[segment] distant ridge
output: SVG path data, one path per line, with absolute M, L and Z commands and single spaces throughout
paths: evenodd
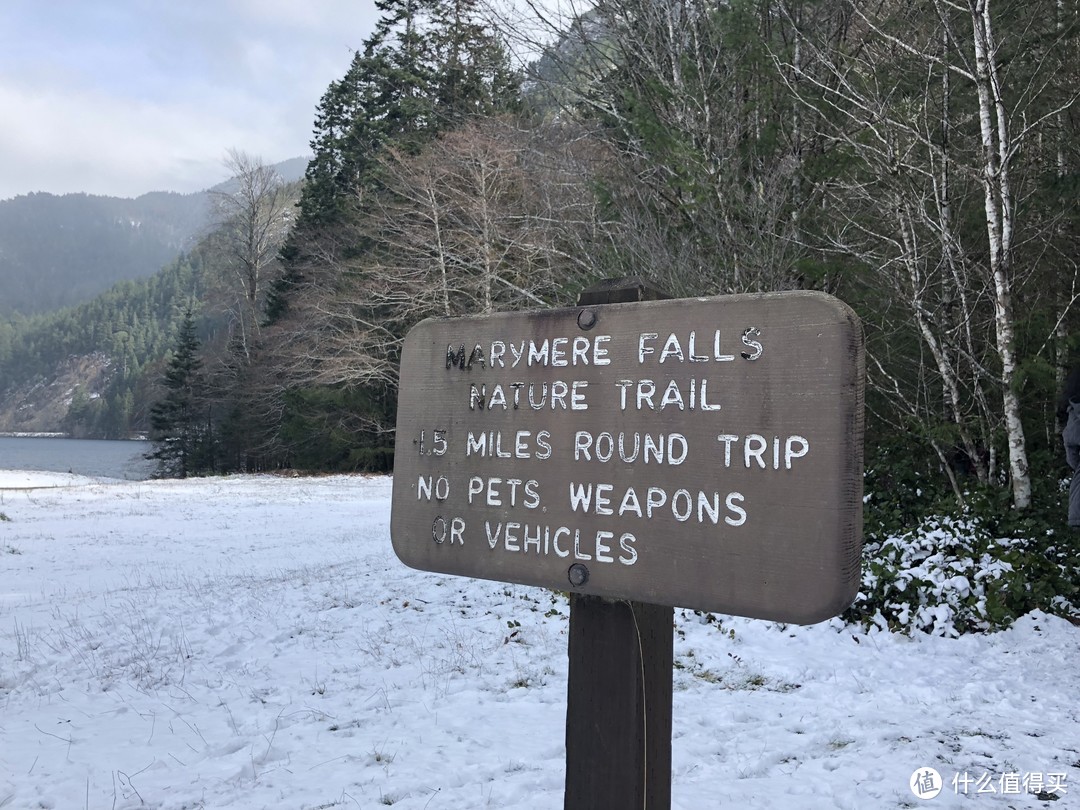
M 310 158 L 306 157 L 295 157 L 272 165 L 272 167 L 285 182 L 294 182 L 304 178 Z M 235 184 L 235 179 L 230 178 L 208 189 L 209 192 L 217 192 L 226 191 Z
M 49 312 L 90 300 L 118 282 L 150 277 L 181 253 L 191 249 L 206 231 L 210 218 L 210 191 L 228 191 L 229 179 L 206 191 L 188 194 L 163 191 L 150 192 L 131 199 L 78 193 L 60 195 L 36 192 L 0 201 L 0 318 Z M 287 182 L 302 178 L 309 159 L 299 156 L 273 166 Z

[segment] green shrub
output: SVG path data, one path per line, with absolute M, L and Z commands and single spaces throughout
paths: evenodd
M 869 535 L 865 543 L 862 587 L 852 607 L 844 615 L 845 620 L 905 633 L 917 631 L 953 637 L 966 632 L 1004 629 L 1020 616 L 1036 609 L 1061 615 L 1080 615 L 1080 588 L 1076 577 L 1080 560 L 1075 539 L 1064 532 L 1045 526 L 1036 518 L 1000 520 L 996 523 L 1026 524 L 1027 533 L 1007 535 L 990 530 L 993 522 L 968 509 L 962 517 L 932 517 L 923 519 L 916 527 L 895 535 Z

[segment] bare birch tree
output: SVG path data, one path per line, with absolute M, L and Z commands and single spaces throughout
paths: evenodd
M 249 360 L 253 342 L 258 336 L 268 286 L 275 272 L 280 270 L 279 251 L 291 225 L 297 191 L 281 178 L 273 167 L 239 150 L 230 149 L 225 164 L 233 176 L 223 189 L 212 193 L 217 218 L 218 238 L 229 273 L 234 282 L 231 311 L 234 322 L 233 342 L 242 356 Z
M 532 4 L 530 25 L 515 21 L 514 30 L 561 32 L 559 44 L 546 48 L 531 70 L 537 104 L 562 120 L 573 119 L 593 128 L 607 141 L 620 165 L 619 183 L 602 186 L 609 221 L 621 221 L 624 227 L 613 257 L 626 271 L 641 272 L 643 268 L 673 293 L 693 295 L 791 288 L 811 283 L 800 264 L 807 254 L 795 234 L 797 214 L 804 201 L 799 176 L 799 121 L 790 115 L 792 104 L 777 94 L 778 84 L 767 63 L 763 42 L 777 28 L 771 3 L 718 5 L 702 0 L 657 3 L 650 0 L 600 0 L 586 9 L 563 5 L 553 12 L 546 4 Z
M 1021 221 L 1016 178 L 1030 162 L 1029 154 L 1055 117 L 1073 105 L 1076 96 L 1052 97 L 1048 58 L 1031 62 L 1021 69 L 1003 70 L 1006 55 L 994 33 L 999 20 L 988 0 L 969 0 L 962 5 L 940 0 L 882 5 L 848 1 L 852 21 L 847 40 L 838 45 L 805 36 L 805 49 L 824 70 L 799 73 L 800 86 L 790 85 L 841 151 L 857 161 L 823 190 L 841 214 L 826 235 L 829 248 L 875 269 L 904 304 L 937 372 L 947 413 L 969 460 L 984 481 L 993 478 L 993 458 L 984 463 L 980 445 L 992 448 L 995 431 L 1004 433 L 1013 506 L 1025 509 L 1031 502 L 1031 488 L 1019 383 L 1021 361 L 1014 290 L 1035 272 L 1034 265 L 1018 263 L 1019 235 L 1035 226 Z M 956 206 L 969 203 L 976 186 L 982 199 L 983 244 L 959 223 Z M 782 74 L 794 74 L 796 66 L 778 59 Z M 1009 53 L 1022 51 L 1022 37 L 1012 38 Z M 993 406 L 988 398 L 995 389 L 1001 404 Z M 1016 6 L 998 14 L 1018 14 Z
M 573 128 L 557 125 L 536 131 L 524 128 L 507 119 L 480 120 L 442 136 L 416 157 L 389 148 L 382 157 L 383 190 L 358 202 L 365 214 L 353 218 L 353 231 L 337 230 L 335 240 L 305 249 L 318 256 L 323 270 L 293 304 L 306 327 L 303 334 L 290 333 L 282 351 L 293 359 L 288 365 L 295 384 L 365 388 L 396 396 L 398 356 L 407 329 L 424 318 L 569 304 L 591 274 L 588 252 L 578 250 L 585 238 L 576 234 L 595 226 L 595 202 L 579 152 L 588 150 L 587 141 L 572 138 Z M 368 245 L 361 255 L 350 255 L 344 246 L 350 243 Z

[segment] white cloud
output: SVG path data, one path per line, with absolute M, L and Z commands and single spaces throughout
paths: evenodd
M 231 146 L 273 162 L 307 153 L 316 104 L 328 85 L 346 71 L 352 52 L 369 35 L 377 15 L 371 0 L 234 0 L 221 4 L 161 4 L 134 0 L 101 0 L 93 6 L 74 5 L 67 16 L 42 3 L 18 4 L 0 12 L 5 38 L 16 45 L 0 53 L 0 152 L 4 157 L 4 172 L 0 174 L 0 200 L 31 191 L 98 193 L 131 196 L 152 190 L 194 191 L 224 180 L 223 156 Z
M 5 110 L 6 124 L 0 128 L 0 153 L 5 154 L 5 170 L 0 179 L 0 199 L 31 191 L 98 193 L 131 196 L 152 190 L 194 191 L 225 179 L 222 159 L 228 145 L 242 144 L 254 154 L 263 149 L 290 148 L 281 142 L 275 143 L 236 122 L 198 109 L 139 102 L 100 95 L 37 90 L 32 93 L 19 86 L 0 85 L 0 108 Z M 272 154 L 267 159 L 275 160 L 288 156 Z
M 353 23 L 359 18 L 372 23 L 377 15 L 373 0 L 310 0 L 304 3 L 293 0 L 234 0 L 230 4 L 232 13 L 242 20 L 259 25 L 269 25 L 292 29 L 301 28 L 311 31 L 316 31 L 323 35 L 338 33 L 357 28 Z M 365 24 L 365 30 L 370 30 L 371 24 Z

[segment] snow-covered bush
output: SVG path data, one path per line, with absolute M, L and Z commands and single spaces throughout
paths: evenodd
M 1036 608 L 1063 615 L 1080 615 L 1080 600 L 1078 596 L 1076 544 L 1072 537 L 1059 540 L 1049 528 L 1022 538 L 998 538 L 981 519 L 970 515 L 960 518 L 940 517 L 924 519 L 914 528 L 900 534 L 866 538 L 862 586 L 853 606 L 844 614 L 847 620 L 900 632 L 920 631 L 943 636 L 956 636 L 965 632 L 1004 629 L 1020 616 Z

